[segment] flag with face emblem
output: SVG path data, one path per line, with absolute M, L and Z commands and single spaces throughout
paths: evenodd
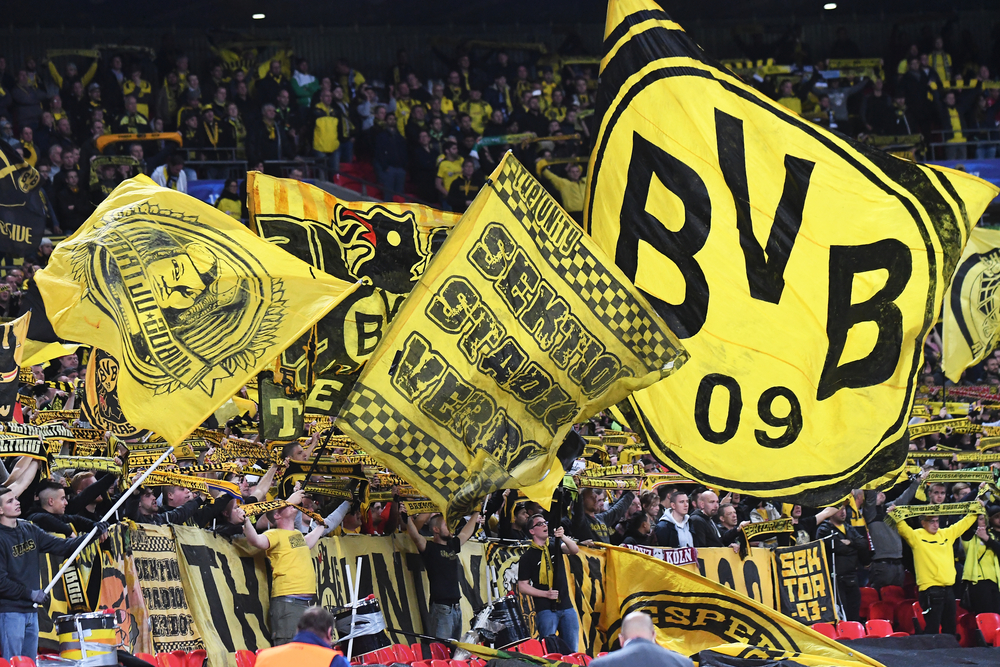
M 250 171 L 247 185 L 251 226 L 261 237 L 320 270 L 347 281 L 369 280 L 282 353 L 278 378 L 290 380 L 296 389 L 306 393 L 305 410 L 311 413 L 336 415 L 400 305 L 461 216 L 420 205 L 343 201 L 315 186 L 290 179 L 277 178 Z
M 0 421 L 11 421 L 14 417 L 14 405 L 17 400 L 18 390 L 20 385 L 18 377 L 22 361 L 23 347 L 31 315 L 30 311 L 15 320 L 0 325 Z
M 977 227 L 972 234 L 946 296 L 943 321 L 943 367 L 948 378 L 957 383 L 965 369 L 978 363 L 994 350 L 1000 340 L 1000 294 L 997 290 L 1000 285 L 1000 231 Z
M 123 417 L 136 428 L 153 430 L 173 444 L 179 443 L 252 377 L 354 289 L 355 285 L 321 272 L 259 238 L 218 210 L 189 196 L 158 186 L 142 175 L 121 184 L 74 235 L 57 246 L 46 268 L 35 276 L 49 321 L 60 338 L 102 348 L 118 362 L 116 388 Z
M 33 167 L 25 162 L 7 142 L 0 142 L 0 252 L 15 257 L 21 257 L 36 250 L 44 234 L 46 219 L 46 207 L 50 204 L 45 199 L 44 193 L 39 187 L 39 174 Z

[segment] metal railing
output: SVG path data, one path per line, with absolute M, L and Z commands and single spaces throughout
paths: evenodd
M 960 160 L 975 159 L 976 149 L 980 147 L 1000 147 L 1000 131 L 992 130 L 974 129 L 970 130 L 936 130 L 931 132 L 932 141 L 928 144 L 930 152 L 929 159 L 933 161 L 938 160 Z M 962 139 L 958 141 L 952 140 L 960 134 Z
M 204 155 L 206 159 L 188 159 L 185 163 L 186 168 L 194 169 L 198 175 L 199 179 L 211 179 L 230 178 L 241 179 L 245 178 L 248 167 L 247 159 L 239 157 L 237 148 L 191 148 L 185 150 L 199 157 Z

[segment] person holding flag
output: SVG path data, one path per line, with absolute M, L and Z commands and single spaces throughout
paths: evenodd
M 0 486 L 0 611 L 0 645 L 4 659 L 9 660 L 15 656 L 27 656 L 35 660 L 37 653 L 39 628 L 37 611 L 33 608 L 33 604 L 45 606 L 48 596 L 44 591 L 31 588 L 40 581 L 39 555 L 46 552 L 66 559 L 87 538 L 87 534 L 68 539 L 56 537 L 33 523 L 20 519 L 21 509 L 17 496 L 9 487 Z M 97 535 L 107 534 L 107 522 L 97 522 Z

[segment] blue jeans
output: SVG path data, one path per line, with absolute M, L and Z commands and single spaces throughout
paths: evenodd
M 339 156 L 339 162 L 350 163 L 353 161 L 353 151 L 354 139 L 343 139 L 338 150 Z
M 0 616 L 0 645 L 4 659 L 9 660 L 15 656 L 27 656 L 33 660 L 37 659 L 38 636 L 39 630 L 37 612 L 2 612 Z
M 328 153 L 318 151 L 314 151 L 314 156 L 322 160 L 322 164 L 327 171 L 328 172 L 326 176 L 327 180 L 333 181 L 333 175 L 339 173 L 340 154 L 339 150 Z
M 405 169 L 397 167 L 387 167 L 383 169 L 376 167 L 377 174 L 380 184 L 384 190 L 383 196 L 386 201 L 391 201 L 392 195 L 397 194 L 402 196 L 404 192 L 406 173 Z
M 558 628 L 558 635 L 575 653 L 578 649 L 579 635 L 579 621 L 575 607 L 556 611 L 548 610 L 541 610 L 536 613 L 536 627 L 540 638 L 555 635 Z
M 976 147 L 976 159 L 995 159 L 997 156 L 997 144 L 991 144 L 989 145 L 980 145 Z
M 456 640 L 460 638 L 462 633 L 462 612 L 459 604 L 451 606 L 431 603 L 429 613 L 427 633 L 436 637 Z

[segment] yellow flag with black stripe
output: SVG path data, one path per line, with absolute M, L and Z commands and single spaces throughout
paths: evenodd
M 649 613 L 656 628 L 657 644 L 684 655 L 693 655 L 701 651 L 714 650 L 732 655 L 773 651 L 802 654 L 819 660 L 801 663 L 812 665 L 825 664 L 857 667 L 882 665 L 853 649 L 845 646 L 760 603 L 686 569 L 626 548 L 607 546 L 604 575 L 605 593 L 599 628 L 606 633 L 608 644 L 612 643 L 619 633 L 623 619 L 632 612 Z
M 100 347 L 119 361 L 116 390 L 124 418 L 135 427 L 153 430 L 172 444 L 178 444 L 279 353 L 354 289 L 355 285 L 320 272 L 249 232 L 244 226 L 210 206 L 187 195 L 161 187 L 143 175 L 122 183 L 73 236 L 59 244 L 35 279 L 50 322 L 59 338 Z
M 976 227 L 972 233 L 958 266 L 945 300 L 943 323 L 943 366 L 946 376 L 954 382 L 958 382 L 964 370 L 982 361 L 1000 343 L 1000 294 L 996 291 L 1000 283 L 1000 231 Z
M 344 201 L 315 186 L 292 179 L 282 179 L 250 171 L 247 186 L 251 227 L 262 237 L 319 270 L 348 281 L 363 279 L 367 281 L 279 357 L 278 377 L 289 380 L 306 395 L 306 411 L 333 416 L 337 415 L 365 363 L 377 346 L 393 316 L 461 216 L 417 204 Z
M 750 88 L 728 70 L 709 60 L 684 30 L 649 0 L 613 0 L 609 7 L 585 220 L 593 237 L 643 293 L 686 347 L 692 358 L 679 372 L 628 399 L 624 417 L 641 432 L 659 460 L 710 486 L 756 495 L 793 497 L 812 505 L 836 501 L 848 490 L 903 466 L 907 425 L 925 337 L 933 324 L 971 228 L 998 189 L 969 174 L 907 162 L 855 143 L 816 126 Z
M 450 522 L 469 512 L 479 499 L 499 488 L 522 488 L 527 496 L 547 506 L 562 477 L 562 460 L 575 457 L 576 452 L 560 455 L 560 448 L 572 425 L 671 373 L 686 360 L 684 349 L 612 261 L 592 242 L 521 164 L 508 152 L 439 251 L 405 302 L 362 372 L 336 423 L 368 453 L 406 480 L 444 510 Z

